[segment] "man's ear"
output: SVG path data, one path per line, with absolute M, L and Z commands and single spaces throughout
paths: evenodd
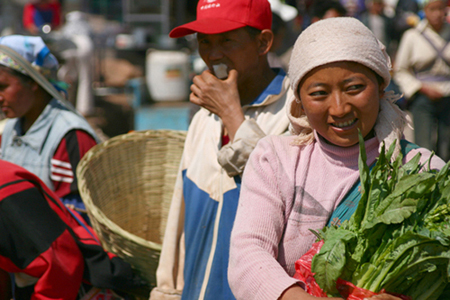
M 258 34 L 259 47 L 258 51 L 260 55 L 264 55 L 268 53 L 272 46 L 273 42 L 274 36 L 272 31 L 267 29 L 263 29 L 259 35 Z

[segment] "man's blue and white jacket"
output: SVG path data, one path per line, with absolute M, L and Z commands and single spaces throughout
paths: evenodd
M 246 120 L 237 131 L 233 142 L 222 147 L 221 143 L 222 131 L 222 122 L 217 116 L 202 108 L 194 117 L 188 131 L 185 146 L 168 218 L 157 274 L 157 287 L 153 289 L 150 298 L 152 300 L 165 299 L 223 299 L 234 299 L 227 280 L 229 241 L 237 207 L 240 190 L 240 177 L 250 154 L 260 139 L 267 135 L 279 135 L 287 132 L 289 123 L 286 112 L 286 104 L 288 97 L 294 97 L 289 85 L 289 81 L 284 71 L 280 70 L 278 74 L 261 95 L 252 103 L 243 107 Z

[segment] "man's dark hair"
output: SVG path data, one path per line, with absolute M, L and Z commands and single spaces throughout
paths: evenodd
M 249 26 L 245 26 L 247 27 L 243 27 L 246 29 L 250 36 L 252 36 L 254 38 L 259 35 L 262 31 L 262 30 Z

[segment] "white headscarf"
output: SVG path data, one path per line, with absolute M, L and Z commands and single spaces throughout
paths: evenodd
M 386 88 L 391 80 L 390 71 L 392 67 L 391 62 L 385 47 L 364 24 L 355 18 L 349 17 L 340 17 L 320 20 L 306 28 L 298 38 L 294 46 L 289 65 L 288 73 L 291 81 L 291 86 L 295 94 L 295 98 L 290 99 L 287 108 L 287 113 L 291 123 L 290 128 L 291 133 L 298 136 L 295 143 L 299 145 L 304 145 L 314 141 L 313 130 L 306 115 L 302 112 L 298 90 L 299 83 L 306 74 L 317 67 L 330 63 L 344 61 L 349 61 L 359 63 L 371 69 L 383 79 L 382 88 Z M 393 103 L 401 97 L 391 92 L 386 92 L 380 102 L 380 111 L 374 128 L 376 136 L 380 142 L 384 141 L 388 150 L 393 141 L 397 140 L 394 154 L 395 158 L 401 150 L 399 142 L 403 135 L 403 130 L 407 122 L 406 114 Z

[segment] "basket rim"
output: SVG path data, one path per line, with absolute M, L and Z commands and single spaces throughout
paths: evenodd
M 93 202 L 90 193 L 86 187 L 86 182 L 84 179 L 84 174 L 88 167 L 89 161 L 94 157 L 98 156 L 109 148 L 125 141 L 132 140 L 135 138 L 139 138 L 148 137 L 153 135 L 157 136 L 178 137 L 185 137 L 188 131 L 172 130 L 165 129 L 163 130 L 148 130 L 134 131 L 113 137 L 92 147 L 82 158 L 79 163 L 76 170 L 80 195 L 89 213 L 91 213 L 96 221 L 106 227 L 113 233 L 126 238 L 139 245 L 156 250 L 161 251 L 162 247 L 162 244 L 146 240 L 122 228 L 106 216 Z

